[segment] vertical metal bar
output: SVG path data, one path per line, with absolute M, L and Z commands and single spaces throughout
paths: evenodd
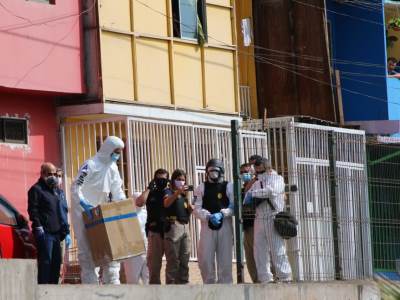
M 91 137 L 91 125 L 89 124 L 87 124 L 87 140 L 86 142 L 88 146 L 88 157 L 91 157 L 92 156 Z
M 86 148 L 87 142 L 85 140 L 85 126 L 83 125 L 81 125 L 81 129 L 82 141 L 82 145 L 83 157 L 83 161 L 85 161 L 87 159 L 86 154 Z
M 103 143 L 103 123 L 99 123 L 100 127 L 100 147 Z
M 336 199 L 337 201 L 337 196 L 338 187 L 336 179 L 337 178 L 336 165 L 336 155 L 337 151 L 336 137 L 334 132 L 330 131 L 328 134 L 328 138 L 329 148 L 328 146 L 329 154 L 330 178 L 330 196 L 332 211 L 332 228 L 334 245 L 335 265 L 335 279 L 339 280 L 341 278 L 342 268 L 340 260 L 339 245 L 339 234 L 340 230 L 338 221 L 337 206 Z
M 128 117 L 125 121 L 125 133 L 127 141 L 126 145 L 126 149 L 127 157 L 126 156 L 127 168 L 128 178 L 129 182 L 128 183 L 128 187 L 129 195 L 133 195 L 134 191 L 133 180 L 133 173 L 134 173 L 132 169 L 133 166 L 132 161 L 132 143 L 131 122 L 132 122 Z
M 78 127 L 77 125 L 73 126 L 75 127 L 75 140 L 74 138 L 75 142 L 76 153 L 77 163 L 77 170 L 79 170 L 80 164 L 79 146 L 79 141 L 78 143 L 79 136 L 78 131 Z
M 128 186 L 125 186 L 125 172 L 124 163 L 125 159 L 124 155 L 124 151 L 121 152 L 120 164 L 121 168 L 120 172 L 121 172 L 122 179 L 124 186 L 124 190 L 126 189 L 128 192 L 128 196 L 129 194 L 129 183 Z M 118 136 L 122 139 L 124 139 L 123 135 L 122 134 L 122 128 L 121 121 L 118 121 Z M 126 148 L 127 146 L 127 142 L 125 137 L 125 146 Z M 114 132 L 115 130 L 115 124 L 114 127 Z M 125 153 L 127 153 L 126 151 Z
M 63 162 L 62 160 L 63 172 L 63 178 L 65 186 L 66 187 L 68 186 L 67 165 L 67 153 L 65 139 L 65 126 L 66 125 L 62 124 L 60 130 L 61 128 L 61 136 L 62 154 Z M 65 191 L 68 206 L 70 206 L 70 189 L 66 188 Z M 72 174 L 71 176 L 71 181 L 72 179 Z
M 69 145 L 70 147 L 69 156 L 71 168 L 71 181 L 74 176 L 74 161 L 72 157 L 73 157 L 73 145 L 72 140 L 73 142 L 72 133 L 72 126 L 68 126 L 69 130 Z
M 239 143 L 238 120 L 231 120 L 231 129 L 232 151 L 232 162 L 233 160 L 232 169 L 233 174 L 234 194 L 234 207 L 235 215 L 236 249 L 237 278 L 237 283 L 243 283 L 244 281 L 243 262 L 242 258 L 243 254 L 242 247 L 242 224 L 241 215 L 242 217 L 241 209 L 242 205 L 241 192 L 240 172 L 239 165 L 240 167 L 239 148 Z

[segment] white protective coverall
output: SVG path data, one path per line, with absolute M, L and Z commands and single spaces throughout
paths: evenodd
M 222 209 L 220 211 L 224 216 L 222 226 L 219 230 L 213 230 L 209 228 L 208 221 L 211 214 L 208 210 L 202 208 L 204 192 L 204 183 L 201 183 L 194 192 L 194 203 L 195 205 L 194 212 L 195 217 L 201 220 L 201 227 L 200 238 L 198 248 L 198 261 L 202 279 L 204 284 L 225 283 L 233 283 L 232 272 L 232 257 L 233 235 L 233 227 L 232 223 L 233 207 L 234 200 L 233 195 L 233 183 L 227 183 L 226 193 L 230 204 L 228 208 Z M 216 280 L 215 257 L 217 264 L 217 280 Z
M 149 270 L 148 272 L 146 253 L 144 254 L 130 258 L 124 261 L 124 266 L 126 281 L 126 283 L 131 284 L 139 284 L 140 279 L 144 285 L 149 283 Z M 142 236 L 144 240 L 146 249 L 147 251 L 147 239 L 145 230 L 145 226 L 147 219 L 147 213 L 146 206 L 141 207 L 136 207 L 139 223 L 141 227 Z M 140 193 L 134 193 L 133 198 L 135 199 L 142 194 Z
M 78 257 L 81 269 L 81 280 L 83 284 L 93 284 L 98 283 L 98 273 L 92 259 L 90 248 L 86 235 L 84 224 L 82 216 L 83 209 L 80 204 L 81 198 L 95 207 L 99 204 L 109 202 L 109 196 L 111 192 L 111 201 L 117 201 L 127 199 L 122 187 L 123 183 L 116 163 L 112 161 L 111 155 L 117 148 L 124 148 L 124 143 L 120 138 L 113 136 L 109 136 L 104 142 L 95 156 L 89 159 L 82 165 L 76 178 L 72 185 L 71 190 L 72 199 L 71 208 L 71 214 L 74 231 L 78 246 Z M 120 284 L 119 278 L 120 262 L 112 262 L 106 265 L 101 266 L 103 271 L 103 282 L 107 284 Z
M 285 240 L 278 234 L 274 227 L 274 216 L 279 212 L 283 211 L 285 205 L 284 198 L 284 192 L 285 186 L 283 177 L 279 175 L 273 170 L 259 175 L 257 180 L 248 192 L 252 195 L 254 202 L 254 198 L 269 198 L 272 204 L 276 209 L 273 211 L 267 201 L 264 201 L 256 207 L 256 216 L 254 224 L 254 255 L 257 271 L 258 279 L 260 283 L 264 283 L 273 281 L 273 275 L 271 272 L 271 266 L 270 257 L 272 257 L 272 262 L 276 271 L 276 274 L 279 281 L 290 281 L 292 274 L 291 269 L 286 252 Z

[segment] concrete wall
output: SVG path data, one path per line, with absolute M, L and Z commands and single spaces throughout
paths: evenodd
M 34 284 L 36 277 L 36 271 L 34 261 L 24 260 L 0 260 L 0 299 L 14 300 L 51 300 L 55 299 L 62 300 L 129 299 L 155 299 L 159 300 L 180 299 L 212 300 L 216 299 L 243 300 L 255 299 L 256 300 L 267 299 L 282 300 L 286 299 L 295 300 L 315 299 L 322 300 L 380 300 L 380 294 L 375 283 L 367 281 L 311 283 L 258 285 L 250 284 L 244 285 L 170 286 L 136 286 L 132 285 L 110 286 L 71 285 L 57 286 L 46 285 L 38 286 Z

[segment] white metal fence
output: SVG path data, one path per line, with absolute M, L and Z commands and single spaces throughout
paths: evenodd
M 289 205 L 291 212 L 299 219 L 299 236 L 288 241 L 288 253 L 294 273 L 294 279 L 312 281 L 343 279 L 360 279 L 372 276 L 370 230 L 365 141 L 364 131 L 353 130 L 295 122 L 294 118 L 278 118 L 269 120 L 266 124 L 266 129 L 271 160 L 275 169 L 284 176 L 287 183 L 298 186 L 298 192 L 289 195 Z
M 247 161 L 250 155 L 257 154 L 270 158 L 275 169 L 284 176 L 287 183 L 298 186 L 298 192 L 289 194 L 288 202 L 291 212 L 299 219 L 299 236 L 288 241 L 288 252 L 295 280 L 314 281 L 340 279 L 360 279 L 372 276 L 371 253 L 365 148 L 365 134 L 360 131 L 295 122 L 294 118 L 280 118 L 269 120 L 265 131 L 240 131 L 241 162 Z M 232 172 L 230 129 L 226 128 L 203 126 L 177 122 L 157 121 L 132 118 L 111 118 L 113 119 L 75 122 L 62 125 L 64 164 L 66 175 L 67 190 L 80 165 L 88 158 L 95 154 L 96 150 L 108 135 L 117 135 L 126 142 L 126 147 L 119 163 L 119 167 L 124 180 L 127 194 L 144 190 L 157 168 L 165 168 L 171 172 L 176 168 L 182 168 L 188 172 L 188 182 L 198 185 L 204 179 L 205 165 L 209 158 L 216 157 L 220 158 L 225 162 L 227 180 L 231 180 Z M 200 224 L 192 218 L 190 224 L 192 236 L 191 259 L 196 260 Z
M 153 121 L 131 118 L 115 118 L 104 120 L 88 121 L 63 124 L 62 128 L 64 149 L 64 167 L 66 171 L 67 186 L 71 184 L 71 179 L 75 176 L 81 164 L 87 159 L 95 154 L 97 149 L 108 135 L 116 135 L 123 139 L 126 144 L 123 155 L 118 163 L 124 182 L 127 195 L 131 195 L 135 192 L 140 192 L 145 189 L 152 178 L 155 170 L 159 168 L 164 168 L 171 172 L 176 168 L 180 168 L 186 171 L 188 183 L 192 183 L 196 186 L 204 181 L 205 165 L 210 158 L 219 158 L 224 161 L 227 179 L 231 180 L 232 174 L 231 136 L 229 128 L 213 127 L 174 122 L 160 121 Z M 266 134 L 261 132 L 241 131 L 241 142 L 243 150 L 241 154 L 243 162 L 252 154 L 267 155 L 267 145 Z M 200 230 L 200 223 L 192 216 L 190 223 L 192 238 L 191 260 L 197 260 L 197 247 Z

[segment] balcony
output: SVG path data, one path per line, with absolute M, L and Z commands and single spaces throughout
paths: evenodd
M 246 119 L 251 118 L 251 111 L 252 113 L 251 106 L 251 88 L 248 86 L 240 86 L 240 115 L 244 118 Z

